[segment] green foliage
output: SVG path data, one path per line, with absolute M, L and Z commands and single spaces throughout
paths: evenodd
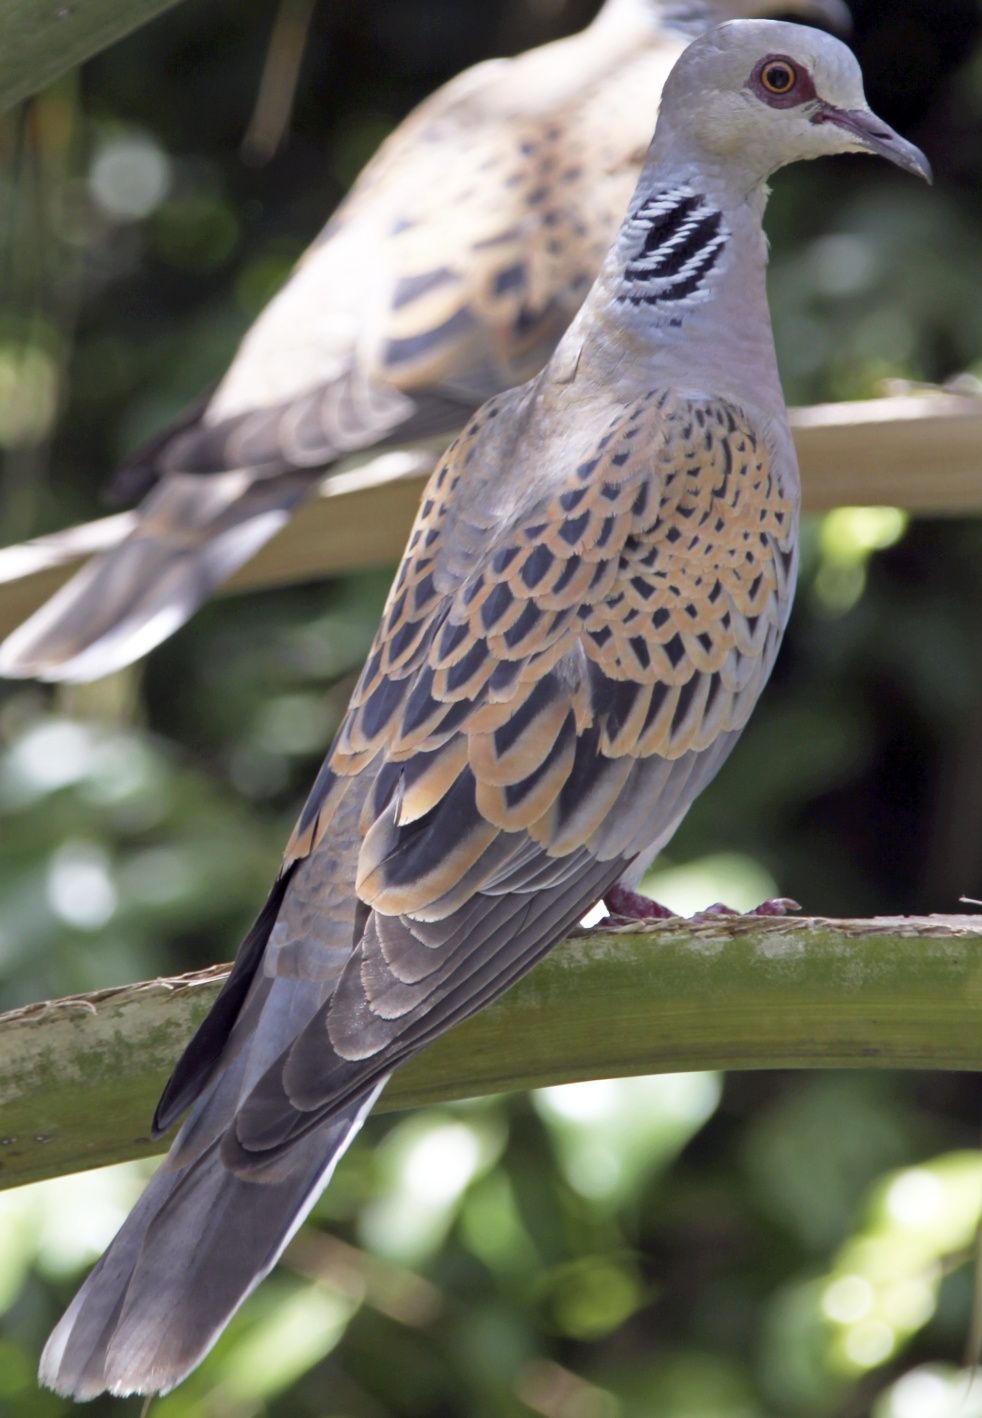
M 278 1272 L 253 1296 L 199 1372 L 152 1410 L 154 1418 L 360 1418 L 541 1415 L 556 1418 L 973 1418 L 982 1403 L 961 1369 L 973 1288 L 968 1257 L 979 1203 L 978 1080 L 957 1077 L 775 1074 L 634 1079 L 372 1120 Z M 317 7 L 289 142 L 265 168 L 239 158 L 275 7 L 218 0 L 186 6 L 56 84 L 0 129 L 0 498 L 9 542 L 97 514 L 96 491 L 122 450 L 156 429 L 220 373 L 238 338 L 379 140 L 418 97 L 467 62 L 549 37 L 557 7 L 394 0 Z M 341 711 L 386 592 L 384 575 L 215 603 L 142 668 L 87 691 L 0 689 L 0 989 L 5 1005 L 229 958 L 275 867 L 279 846 Z M 982 538 L 978 522 L 910 522 L 891 509 L 838 511 L 806 528 L 799 607 L 775 679 L 737 754 L 692 813 L 659 868 L 658 888 L 681 910 L 721 897 L 743 907 L 778 887 L 821 914 L 956 910 L 960 893 L 982 897 L 982 666 L 978 639 Z M 771 203 L 772 303 L 788 398 L 799 401 L 874 395 L 885 377 L 935 381 L 982 369 L 978 255 L 982 226 L 982 20 L 976 0 L 856 0 L 857 40 L 874 106 L 929 151 L 940 177 L 930 193 L 859 157 L 781 174 Z M 131 1203 L 147 1167 L 137 1164 L 0 1195 L 0 1410 L 28 1418 L 66 1413 L 65 1403 L 34 1388 L 34 1364 L 45 1333 Z M 560 17 L 571 28 L 590 8 L 583 0 Z M 92 1413 L 130 1411 L 103 1400 Z

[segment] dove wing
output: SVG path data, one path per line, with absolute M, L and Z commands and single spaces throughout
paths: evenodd
M 355 884 L 342 927 L 353 947 L 329 996 L 243 1102 L 224 1142 L 226 1161 L 240 1169 L 264 1165 L 434 1037 L 506 989 L 564 934 L 634 859 L 665 839 L 733 746 L 769 673 L 787 615 L 794 564 L 795 507 L 784 495 L 764 436 L 732 404 L 656 390 L 604 414 L 582 455 L 562 443 L 564 469 L 509 467 L 510 454 L 536 445 L 533 427 L 543 423 L 537 382 L 486 404 L 434 473 L 350 709 L 287 849 L 283 920 L 296 887 L 307 923 L 292 931 L 294 952 L 317 951 L 309 937 L 320 884 L 337 898 L 341 877 Z M 162 1100 L 157 1126 L 166 1126 L 220 1061 L 228 1027 L 216 1019 L 212 1037 L 207 1022 Z M 334 839 L 340 814 L 347 824 L 342 843 Z

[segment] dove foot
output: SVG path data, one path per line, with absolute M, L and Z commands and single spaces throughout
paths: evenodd
M 766 900 L 748 912 L 741 912 L 721 902 L 717 902 L 694 915 L 691 919 L 695 921 L 708 919 L 717 916 L 745 916 L 777 917 L 802 910 L 800 904 L 792 899 L 779 897 Z
M 603 897 L 610 918 L 621 920 L 656 920 L 676 918 L 676 913 L 653 899 L 615 884 Z M 697 922 L 719 916 L 744 916 L 777 917 L 801 910 L 800 904 L 790 898 L 778 897 L 766 900 L 752 910 L 744 913 L 721 902 L 717 902 L 694 914 L 690 919 Z

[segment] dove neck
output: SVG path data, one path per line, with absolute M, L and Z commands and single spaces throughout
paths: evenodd
M 560 369 L 570 356 L 570 342 L 584 373 L 637 393 L 664 382 L 728 397 L 782 417 L 784 406 L 766 297 L 767 246 L 761 221 L 768 191 L 762 183 L 741 194 L 703 172 L 698 182 L 669 171 L 641 187 L 586 303 L 558 352 Z

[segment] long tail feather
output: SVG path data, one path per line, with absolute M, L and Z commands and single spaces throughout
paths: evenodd
M 167 1392 L 180 1382 L 209 1350 L 233 1313 L 270 1269 L 311 1208 L 384 1085 L 383 1081 L 275 1163 L 273 1172 L 246 1177 L 232 1172 L 222 1161 L 220 1138 L 185 1168 L 165 1160 L 102 1259 L 85 1282 L 46 1345 L 39 1369 L 40 1381 L 63 1396 L 85 1401 L 106 1390 L 115 1395 Z
M 206 476 L 170 475 L 141 506 L 136 526 L 119 546 L 91 561 L 0 645 L 0 676 L 55 681 L 85 681 L 101 677 L 143 656 L 184 624 L 217 587 L 276 533 L 318 480 L 318 473 L 307 470 L 268 479 L 246 472 L 229 472 Z

